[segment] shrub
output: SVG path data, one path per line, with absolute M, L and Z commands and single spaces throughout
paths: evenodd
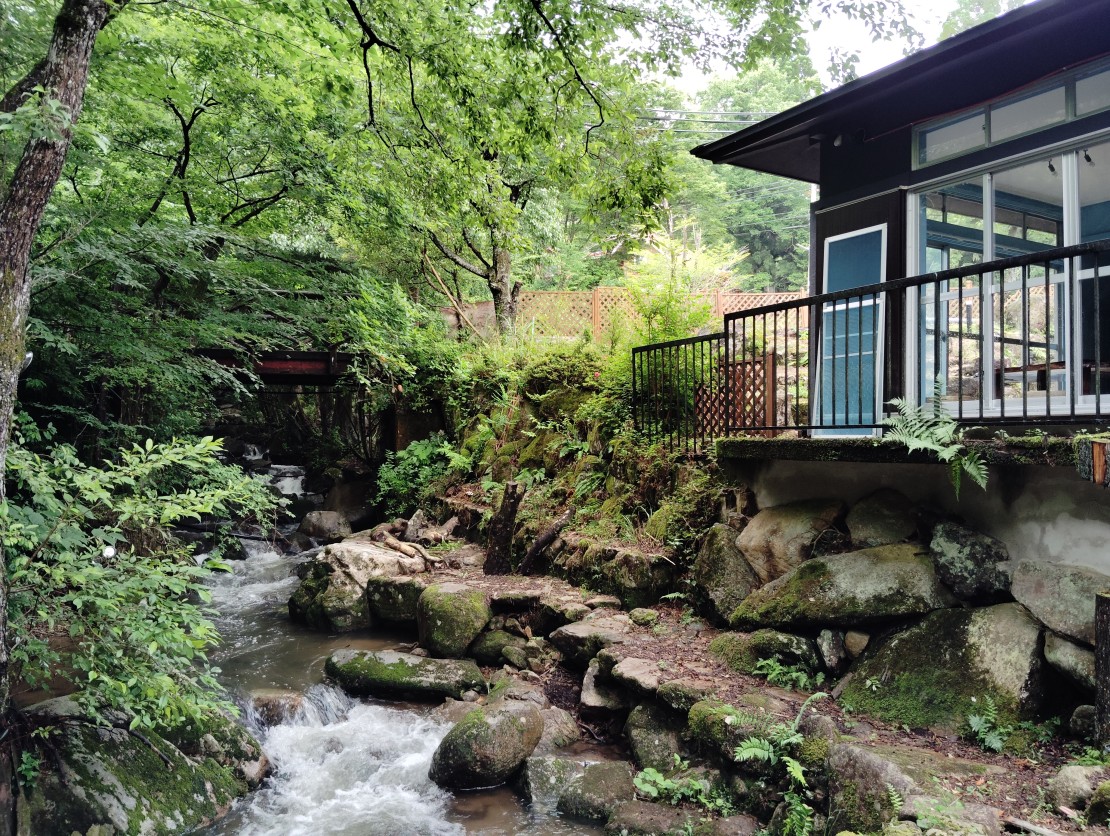
M 103 721 L 106 710 L 120 710 L 131 716 L 131 728 L 172 727 L 230 707 L 222 697 L 205 653 L 219 640 L 206 605 L 211 596 L 202 582 L 211 569 L 228 568 L 212 559 L 199 566 L 188 548 L 171 536 L 168 528 L 181 520 L 234 515 L 259 518 L 274 514 L 276 501 L 264 485 L 215 459 L 221 445 L 212 439 L 155 445 L 151 442 L 120 451 L 116 462 L 96 467 L 82 463 L 70 445 L 57 445 L 40 455 L 25 447 L 26 433 L 16 435 L 8 455 L 8 499 L 0 508 L 0 537 L 8 573 L 13 672 L 34 687 L 44 685 L 50 674 L 63 676 L 81 688 L 76 698 L 90 717 Z

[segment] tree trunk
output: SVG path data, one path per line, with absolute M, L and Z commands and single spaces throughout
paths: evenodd
M 1096 691 L 1096 732 L 1100 748 L 1104 752 L 1110 750 L 1110 592 L 1100 592 L 1096 594 L 1095 619 L 1095 669 Z
M 570 522 L 574 513 L 573 509 L 568 509 L 561 515 L 547 528 L 539 535 L 527 552 L 520 565 L 518 570 L 521 575 L 530 575 L 534 570 L 534 565 L 544 550 L 553 543 L 560 533 Z
M 511 560 L 512 540 L 515 530 L 517 513 L 525 492 L 521 485 L 513 480 L 506 483 L 501 505 L 490 521 L 487 556 L 483 566 L 483 572 L 488 575 L 506 575 L 511 573 Z
M 493 299 L 495 315 L 500 334 L 507 335 L 514 332 L 520 289 L 519 284 L 514 283 L 511 272 L 511 252 L 496 246 L 493 255 L 493 264 L 487 272 L 487 282 Z
M 57 133 L 32 138 L 25 147 L 0 206 L 0 474 L 4 470 L 19 377 L 24 359 L 24 334 L 30 301 L 29 261 L 32 244 L 54 186 L 60 177 L 72 136 L 72 127 L 81 114 L 88 75 L 89 63 L 96 36 L 107 21 L 110 9 L 106 0 L 65 0 L 56 18 L 48 55 L 31 72 L 47 96 L 58 101 L 70 118 Z M 0 714 L 7 712 L 10 694 L 7 622 L 7 577 L 0 572 Z M 116 11 L 128 0 L 116 0 Z M 3 482 L 0 478 L 0 501 L 4 495 Z M 13 86 L 13 96 L 22 83 Z

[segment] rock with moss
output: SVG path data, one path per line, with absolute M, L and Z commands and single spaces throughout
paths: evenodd
M 369 542 L 345 541 L 327 547 L 315 558 L 297 569 L 302 581 L 290 599 L 288 606 L 291 619 L 318 629 L 341 632 L 369 628 L 373 620 L 366 593 L 367 584 L 372 578 L 412 575 L 426 571 L 423 560 L 404 556 L 399 553 Z
M 750 593 L 762 584 L 737 544 L 738 536 L 737 530 L 725 524 L 714 524 L 706 534 L 694 564 L 692 575 L 699 597 L 704 603 L 703 613 L 717 623 L 725 623 L 729 615 Z
M 585 769 L 585 765 L 580 759 L 536 754 L 527 759 L 514 781 L 514 788 L 526 802 L 530 803 L 535 811 L 543 813 L 555 811 L 559 797 L 575 779 L 581 776 Z
M 79 833 L 124 833 L 171 834 L 202 827 L 224 816 L 234 800 L 246 794 L 266 773 L 246 766 L 263 758 L 259 744 L 235 722 L 221 718 L 180 733 L 184 746 L 195 743 L 193 756 L 188 754 L 164 736 L 146 731 L 147 742 L 121 728 L 99 728 L 80 722 L 69 722 L 64 733 L 51 739 L 52 752 L 62 769 L 41 772 L 33 789 L 22 788 L 16 799 L 16 832 L 21 836 Z M 78 718 L 82 712 L 71 698 L 58 698 L 29 710 L 46 722 Z M 244 775 L 254 775 L 251 783 Z
M 675 757 L 681 750 L 679 735 L 680 730 L 672 715 L 655 703 L 641 703 L 630 712 L 624 728 L 625 737 L 628 741 L 634 762 L 642 769 L 650 767 L 665 773 L 674 768 Z
M 614 810 L 606 826 L 606 833 L 617 834 L 621 836 L 681 836 L 691 833 L 690 827 L 701 819 L 700 811 L 677 808 L 668 804 L 638 800 L 622 802 Z
M 385 698 L 407 698 L 438 701 L 448 697 L 459 699 L 468 691 L 484 691 L 486 683 L 477 665 L 471 660 L 434 659 L 393 651 L 360 651 L 344 649 L 332 654 L 325 663 L 325 673 L 347 692 L 357 696 L 371 696 Z
M 425 574 L 400 576 L 377 576 L 369 578 L 366 583 L 366 596 L 372 619 L 383 623 L 413 625 L 417 621 L 417 604 L 420 596 L 430 583 L 429 576 Z
M 759 662 L 768 659 L 777 659 L 784 665 L 800 667 L 812 675 L 821 669 L 815 642 L 811 639 L 768 628 L 749 633 L 723 632 L 708 645 L 710 652 L 722 659 L 731 669 L 745 673 L 754 673 Z
M 524 638 L 509 633 L 503 630 L 493 630 L 483 633 L 473 642 L 467 654 L 483 665 L 496 666 L 502 663 L 504 649 L 508 647 L 519 649 L 523 657 L 524 665 L 527 665 L 527 656 L 524 652 L 526 642 Z
M 1012 603 L 977 609 L 956 609 L 936 611 L 915 626 L 897 634 L 858 667 L 841 696 L 843 702 L 885 720 L 914 727 L 940 726 L 956 730 L 971 713 L 981 713 L 986 696 L 992 699 L 999 713 L 999 724 L 1005 725 L 1017 715 L 1032 716 L 1038 711 L 1045 693 L 1044 667 L 1041 652 L 1041 627 L 1020 604 Z
M 435 656 L 447 658 L 461 658 L 489 621 L 492 614 L 483 591 L 459 583 L 450 582 L 431 585 L 422 592 L 417 602 L 417 625 L 420 644 Z
M 609 671 L 608 678 L 637 697 L 654 697 L 662 678 L 666 672 L 667 663 L 646 659 L 632 657 L 623 658 Z
M 349 521 L 342 513 L 332 510 L 315 510 L 307 513 L 303 518 L 297 531 L 319 542 L 335 542 L 351 535 L 352 531 Z
M 629 548 L 613 549 L 612 554 L 597 565 L 595 575 L 590 581 L 595 588 L 618 597 L 624 606 L 630 609 L 649 606 L 657 602 L 661 596 L 673 588 L 676 572 L 675 563 L 658 555 L 645 553 Z
M 628 706 L 628 697 L 622 689 L 606 684 L 599 675 L 600 666 L 597 659 L 592 659 L 585 673 L 580 694 L 580 711 L 584 717 L 596 720 L 606 720 L 627 710 Z
M 713 692 L 715 687 L 713 682 L 706 679 L 698 679 L 690 677 L 685 677 L 661 683 L 656 691 L 656 699 L 661 703 L 683 714 L 687 714 L 694 704 L 705 699 Z
M 540 710 L 544 723 L 543 732 L 534 752 L 535 755 L 544 755 L 552 753 L 576 743 L 580 738 L 580 731 L 573 715 L 564 709 L 555 706 L 551 706 Z
M 862 625 L 894 620 L 953 606 L 957 600 L 940 583 L 931 560 L 920 548 L 910 544 L 897 544 L 807 560 L 792 571 L 752 593 L 733 613 L 730 620 L 734 628 L 772 627 L 783 629 Z
M 517 700 L 501 700 L 471 712 L 451 729 L 434 752 L 428 778 L 441 787 L 451 790 L 468 790 L 498 786 L 505 783 L 516 774 L 539 742 L 543 729 L 543 720 L 535 704 Z
M 1004 773 L 1003 768 L 942 755 L 918 748 L 895 746 L 863 746 L 852 744 L 834 744 L 828 758 L 829 788 L 829 832 L 836 833 L 846 829 L 866 833 L 879 832 L 890 820 L 900 818 L 933 819 L 945 832 L 967 834 L 998 834 L 999 813 L 985 808 L 975 808 L 960 801 L 932 795 L 936 788 L 952 780 L 972 781 Z M 993 815 L 994 830 L 986 830 L 984 822 L 989 823 Z
M 589 822 L 606 822 L 620 804 L 634 799 L 635 793 L 632 768 L 627 762 L 611 761 L 587 765 L 581 776 L 573 780 L 560 796 L 557 805 L 558 812 L 570 819 Z
M 629 613 L 629 617 L 634 625 L 648 627 L 652 626 L 658 622 L 659 616 L 658 612 L 654 609 L 641 607 L 632 609 Z
M 1106 777 L 1107 768 L 1096 766 L 1084 766 L 1073 764 L 1066 764 L 1048 782 L 1047 788 L 1049 797 L 1055 806 L 1081 810 L 1087 807 L 1096 789 Z
M 766 508 L 756 514 L 737 538 L 736 544 L 762 585 L 789 572 L 810 557 L 815 542 L 845 511 L 845 503 L 834 499 L 813 499 Z
M 1009 555 L 1005 543 L 952 522 L 940 522 L 934 529 L 929 548 L 940 580 L 961 600 L 974 603 L 993 603 L 1011 600 Z
M 1086 812 L 1087 821 L 1090 825 L 1101 826 L 1110 825 L 1110 781 L 1106 781 L 1099 784 L 1090 798 Z
M 706 699 L 694 704 L 689 710 L 687 720 L 687 735 L 692 745 L 702 753 L 718 758 L 727 763 L 732 761 L 734 748 L 746 737 L 764 733 L 768 723 L 777 720 L 775 716 L 756 708 L 736 706 L 713 699 Z
M 1044 653 L 1046 661 L 1075 684 L 1091 692 L 1096 689 L 1095 674 L 1095 658 L 1092 650 L 1048 631 L 1045 637 Z
M 604 648 L 627 642 L 631 632 L 631 623 L 627 615 L 607 613 L 600 611 L 580 621 L 562 626 L 550 634 L 549 639 L 566 657 L 571 662 L 580 669 L 586 666 L 593 657 Z
M 880 488 L 858 501 L 848 512 L 845 522 L 852 544 L 859 548 L 867 548 L 904 542 L 915 538 L 918 526 L 917 513 L 913 503 L 903 493 L 891 488 Z
M 1036 618 L 1056 633 L 1093 647 L 1095 642 L 1094 615 L 1096 590 L 1110 589 L 1110 576 L 1091 568 L 1033 561 L 1021 561 L 1014 570 L 1011 591 L 1015 599 L 1029 609 Z

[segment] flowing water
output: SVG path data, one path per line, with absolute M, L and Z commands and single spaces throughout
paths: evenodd
M 263 542 L 244 540 L 248 558 L 234 564 L 234 573 L 214 577 L 210 585 L 224 643 L 212 656 L 226 685 L 239 695 L 269 688 L 303 695 L 298 708 L 280 724 L 268 727 L 249 711 L 245 716 L 274 766 L 274 773 L 264 787 L 237 805 L 229 815 L 205 832 L 213 836 L 290 834 L 347 834 L 351 836 L 532 833 L 555 836 L 602 833 L 600 829 L 561 820 L 552 811 L 528 807 L 506 788 L 454 796 L 435 786 L 427 776 L 433 752 L 450 727 L 434 719 L 428 706 L 354 700 L 333 687 L 321 683 L 325 658 L 338 648 L 388 649 L 411 637 L 378 633 L 332 635 L 306 630 L 289 621 L 285 604 L 298 583 L 293 571 L 297 563 L 310 558 L 312 552 L 296 556 L 280 555 Z M 299 475 L 283 467 L 275 476 L 286 486 Z M 586 753 L 583 760 L 598 760 L 596 754 Z

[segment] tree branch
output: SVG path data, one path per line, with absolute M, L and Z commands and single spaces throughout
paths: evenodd
M 435 233 L 429 230 L 428 233 L 432 242 L 443 255 L 459 267 L 483 279 L 487 279 L 487 271 L 469 262 L 460 256 L 454 251 L 443 244 Z

